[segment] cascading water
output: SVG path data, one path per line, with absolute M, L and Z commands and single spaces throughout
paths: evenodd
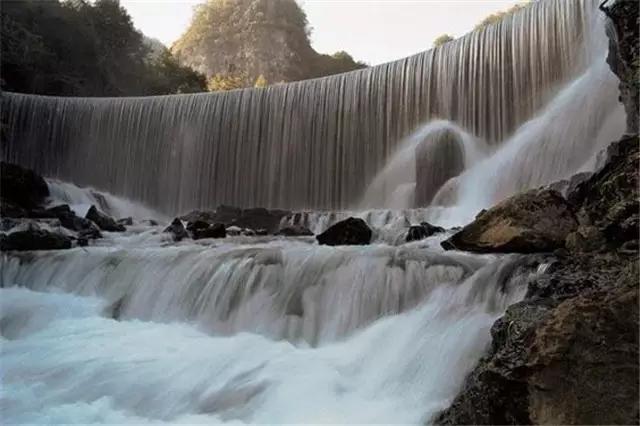
M 221 204 L 249 207 L 334 209 L 354 207 L 375 175 L 382 169 L 400 141 L 421 124 L 435 118 L 452 120 L 469 134 L 497 145 L 545 105 L 558 87 L 585 69 L 589 61 L 587 41 L 596 0 L 571 1 L 551 0 L 538 3 L 493 25 L 436 49 L 395 62 L 336 76 L 270 87 L 220 93 L 142 98 L 55 98 L 4 93 L 2 109 L 8 143 L 2 145 L 2 158 L 34 169 L 48 176 L 89 186 L 140 201 L 169 214 Z
M 44 174 L 118 194 L 114 195 L 49 179 L 51 204 L 68 203 L 79 211 L 92 203 L 116 217 L 132 216 L 137 220 L 123 233 L 109 233 L 89 247 L 47 252 L 3 253 L 0 257 L 0 413 L 6 423 L 425 423 L 449 404 L 489 343 L 489 328 L 508 306 L 523 298 L 529 278 L 545 271 L 529 257 L 476 255 L 442 251 L 439 243 L 449 232 L 406 244 L 407 226 L 427 221 L 448 227 L 465 223 L 480 209 L 516 191 L 551 182 L 594 167 L 595 152 L 621 130 L 624 117 L 616 105 L 616 81 L 605 66 L 600 23 L 593 24 L 594 1 L 551 0 L 537 4 L 497 24 L 424 54 L 354 73 L 256 90 L 152 98 L 76 99 L 4 94 L 2 107 L 10 143 L 3 145 L 2 158 L 36 168 Z M 282 224 L 307 226 L 316 234 L 349 215 L 361 217 L 374 229 L 371 246 L 318 247 L 313 237 L 238 236 L 175 243 L 161 226 L 141 219 L 167 219 L 139 202 L 169 214 L 219 203 L 326 209 L 301 211 L 283 218 Z

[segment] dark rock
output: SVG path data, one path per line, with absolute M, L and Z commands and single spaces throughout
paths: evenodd
M 195 240 L 207 238 L 226 238 L 226 229 L 224 225 L 219 223 L 213 225 L 209 225 L 205 228 L 197 228 L 193 230 L 192 235 L 193 239 Z
M 187 225 L 186 229 L 191 233 L 192 233 L 197 230 L 204 229 L 208 228 L 211 225 L 207 222 L 202 220 L 196 220 L 192 222 L 188 222 Z
M 345 220 L 336 223 L 320 234 L 316 236 L 318 243 L 324 245 L 369 245 L 372 237 L 372 231 L 363 219 L 350 217 Z
M 4 234 L 0 235 L 0 249 L 3 251 L 20 251 L 43 250 L 52 250 L 69 249 L 72 245 L 72 241 L 70 237 L 60 234 L 41 229 L 32 228 L 27 230 L 13 232 L 9 234 Z
M 572 252 L 591 252 L 603 249 L 606 244 L 606 240 L 603 233 L 599 231 L 599 229 L 593 226 L 579 226 L 577 230 L 568 235 L 565 241 L 565 245 L 568 250 Z
M 436 233 L 444 232 L 446 229 L 436 226 L 432 225 L 427 222 L 423 222 L 419 225 L 412 225 L 407 232 L 406 241 L 407 242 L 415 241 L 424 239 Z
M 174 241 L 180 241 L 185 238 L 189 236 L 182 222 L 179 218 L 175 218 L 167 228 L 165 228 L 163 232 L 172 234 Z
M 574 191 L 581 183 L 590 178 L 594 174 L 591 172 L 580 172 L 567 179 L 552 183 L 547 188 L 557 191 L 566 197 L 570 193 Z
M 181 216 L 181 219 L 190 222 L 204 221 L 210 225 L 218 223 L 225 225 L 225 227 L 236 226 L 243 229 L 251 229 L 255 231 L 259 229 L 266 229 L 269 233 L 273 233 L 277 231 L 279 227 L 281 219 L 291 213 L 283 210 L 268 210 L 264 208 L 256 208 L 244 209 L 221 205 L 214 211 L 193 211 L 185 215 Z
M 521 253 L 548 252 L 564 247 L 566 236 L 577 228 L 577 221 L 571 207 L 567 202 L 557 191 L 544 189 L 533 190 L 513 196 L 477 216 L 474 221 L 442 243 L 442 247 L 446 250 L 457 249 L 484 253 L 497 252 L 517 252 Z
M 297 225 L 290 225 L 292 226 L 287 226 L 280 229 L 275 235 L 288 236 L 314 236 L 313 232 L 307 228 L 303 226 Z
M 620 100 L 624 106 L 627 114 L 627 133 L 638 133 L 639 128 L 639 100 L 640 84 L 639 31 L 640 22 L 639 13 L 639 2 L 635 0 L 604 0 L 599 8 L 610 18 L 612 25 L 606 28 L 609 39 L 609 48 L 607 62 L 612 70 L 619 78 Z
M 133 224 L 133 219 L 132 217 L 128 217 L 126 218 L 122 218 L 117 221 L 117 224 L 125 226 L 132 226 Z
M 594 226 L 604 234 L 608 244 L 614 247 L 621 245 L 626 241 L 638 239 L 638 228 L 640 224 L 640 213 L 638 201 L 638 187 L 640 183 L 638 176 L 638 164 L 640 160 L 639 140 L 637 135 L 625 137 L 609 146 L 606 152 L 606 162 L 602 168 L 568 195 L 569 202 L 578 210 L 577 216 L 582 226 Z
M 156 220 L 152 219 L 146 219 L 142 221 L 142 223 L 151 226 L 158 226 L 159 224 Z
M 50 217 L 57 218 L 63 227 L 78 232 L 80 237 L 88 238 L 89 239 L 102 238 L 100 231 L 96 224 L 91 220 L 77 216 L 73 210 L 67 205 L 60 205 L 44 210 L 42 217 Z
M 114 232 L 123 232 L 127 229 L 123 225 L 119 224 L 112 218 L 99 211 L 95 206 L 91 206 L 87 213 L 86 212 L 85 218 L 90 220 L 96 224 L 99 228 L 105 231 Z
M 612 255 L 575 255 L 555 261 L 547 273 L 533 280 L 524 301 L 512 305 L 491 329 L 492 341 L 491 349 L 465 381 L 463 390 L 448 408 L 435 417 L 435 424 L 638 424 L 638 263 Z
M 41 205 L 49 195 L 49 191 L 48 186 L 43 178 L 32 171 L 17 165 L 4 162 L 0 162 L 0 184 L 3 202 L 7 202 L 25 209 L 30 209 L 35 208 Z
M 4 198 L 0 198 L 0 216 L 4 218 L 13 218 L 28 217 L 28 210 L 24 208 L 12 201 Z
M 431 131 L 417 146 L 415 151 L 416 169 L 415 207 L 421 207 L 428 206 L 438 191 L 447 181 L 461 173 L 464 169 L 464 153 L 461 135 L 453 128 L 442 128 Z

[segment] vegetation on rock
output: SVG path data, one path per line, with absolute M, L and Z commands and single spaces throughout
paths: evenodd
M 439 47 L 455 39 L 454 37 L 448 34 L 442 34 L 434 40 L 433 45 L 433 47 Z
M 188 29 L 172 47 L 172 51 L 182 63 L 193 67 L 208 76 L 210 90 L 228 90 L 240 87 L 254 87 L 259 80 L 261 88 L 268 82 L 285 82 L 317 77 L 349 71 L 365 67 L 363 63 L 357 62 L 345 52 L 338 52 L 333 55 L 322 55 L 313 50 L 309 41 L 310 31 L 306 16 L 295 0 L 210 0 L 196 7 L 192 21 Z

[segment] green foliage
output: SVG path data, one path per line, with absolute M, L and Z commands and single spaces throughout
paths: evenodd
M 187 30 L 171 49 L 181 62 L 201 71 L 211 78 L 215 81 L 214 87 L 235 86 L 237 76 L 245 76 L 243 87 L 253 87 L 260 76 L 269 82 L 292 81 L 339 73 L 367 66 L 356 61 L 344 51 L 331 55 L 320 55 L 312 49 L 309 40 L 310 31 L 305 13 L 294 0 L 209 0 L 195 8 L 193 19 Z
M 454 40 L 454 37 L 448 34 L 442 34 L 435 39 L 433 43 L 433 47 L 439 47 L 449 42 Z
M 66 1 L 8 0 L 3 2 L 1 11 L 0 46 L 2 58 L 2 90 L 53 95 L 109 96 L 159 94 L 203 90 L 205 86 L 204 77 L 178 64 L 166 48 L 150 58 L 151 51 L 142 36 L 134 27 L 129 16 L 116 0 L 72 0 Z
M 490 15 L 485 18 L 479 23 L 475 26 L 474 30 L 478 30 L 490 25 L 497 23 L 504 19 L 504 18 L 513 14 L 527 7 L 530 0 L 520 3 L 516 4 L 507 10 L 498 12 Z
M 207 82 L 207 89 L 210 91 L 225 91 L 243 88 L 246 87 L 246 76 L 242 74 L 235 75 L 229 74 L 216 74 L 210 78 Z

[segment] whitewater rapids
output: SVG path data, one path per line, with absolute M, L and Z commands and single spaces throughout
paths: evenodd
M 380 242 L 370 246 L 333 248 L 317 246 L 310 238 L 234 237 L 221 241 L 171 243 L 160 227 L 137 223 L 125 235 L 107 233 L 101 245 L 64 251 L 3 254 L 0 260 L 0 321 L 2 356 L 0 408 L 6 423 L 420 423 L 447 406 L 489 343 L 489 328 L 508 306 L 523 297 L 527 281 L 536 271 L 517 256 L 500 257 L 445 253 L 437 246 L 442 236 L 395 246 Z

